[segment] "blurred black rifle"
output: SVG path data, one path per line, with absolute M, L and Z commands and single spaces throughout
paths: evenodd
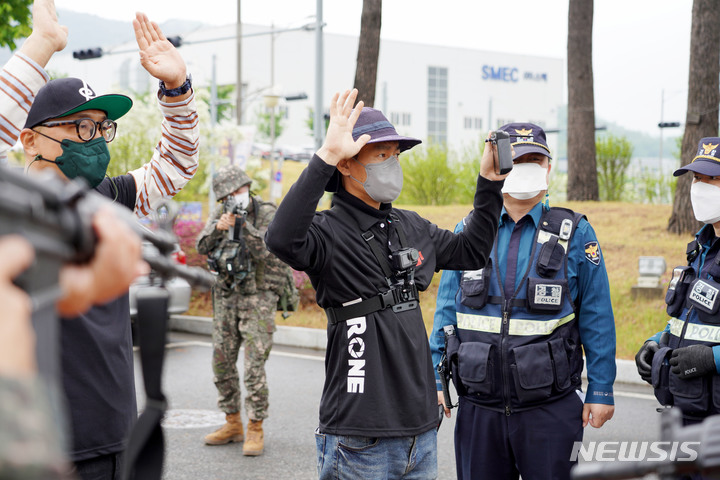
M 247 212 L 242 205 L 237 202 L 231 194 L 225 201 L 223 205 L 223 213 L 232 214 L 240 217 L 239 222 L 237 218 L 234 225 L 228 229 L 228 240 L 238 242 L 242 239 L 241 231 L 247 219 Z
M 152 279 L 159 279 L 159 284 L 138 293 L 138 327 L 141 333 L 140 344 L 143 373 L 147 396 L 146 407 L 132 433 L 128 448 L 124 478 L 161 479 L 164 446 L 159 423 L 167 406 L 160 387 L 167 319 L 168 292 L 163 286 L 166 279 L 176 276 L 186 279 L 191 286 L 207 290 L 215 283 L 214 277 L 204 270 L 177 264 L 171 257 L 175 248 L 176 238 L 172 231 L 178 208 L 169 200 L 158 206 L 156 213 L 157 232 L 142 227 L 129 209 L 114 204 L 108 199 L 89 189 L 83 180 L 64 181 L 52 173 L 31 177 L 0 165 L 0 235 L 19 234 L 28 240 L 35 249 L 35 262 L 14 281 L 29 295 L 32 302 L 32 321 L 35 332 L 38 369 L 48 387 L 51 402 L 57 413 L 65 412 L 64 401 L 60 393 L 60 346 L 59 337 L 61 325 L 54 306 L 62 295 L 59 285 L 60 270 L 65 263 L 85 263 L 93 258 L 97 240 L 92 224 L 94 214 L 102 207 L 109 206 L 117 218 L 127 224 L 144 240 L 152 244 L 155 249 L 143 249 L 143 258 L 153 270 Z

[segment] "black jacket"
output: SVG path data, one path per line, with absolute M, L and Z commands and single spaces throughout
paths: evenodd
M 397 228 L 402 228 L 410 246 L 416 248 L 420 255 L 414 281 L 421 292 L 428 287 L 434 273 L 441 269 L 478 269 L 484 265 L 492 247 L 502 204 L 501 182 L 491 182 L 479 176 L 472 217 L 465 232 L 458 234 L 442 229 L 410 211 L 395 209 L 389 204 L 383 204 L 377 210 L 341 189 L 335 196 L 331 210 L 316 212 L 316 206 L 323 194 L 325 185 L 335 169 L 315 156 L 280 205 L 266 235 L 268 249 L 295 269 L 307 272 L 317 293 L 317 302 L 322 308 L 339 307 L 346 303 L 370 298 L 388 290 L 387 282 L 379 263 L 361 234 L 370 230 L 387 254 L 399 247 Z M 320 431 L 329 434 L 386 437 L 417 435 L 435 427 L 438 420 L 437 395 L 425 325 L 419 308 L 400 312 L 387 308 L 363 317 L 328 325 L 328 342 L 326 356 L 326 376 L 320 408 Z M 387 219 L 391 212 L 396 219 L 390 226 Z

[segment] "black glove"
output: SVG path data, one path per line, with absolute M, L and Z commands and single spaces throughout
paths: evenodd
M 717 372 L 712 348 L 704 345 L 693 345 L 688 347 L 680 348 L 673 350 L 672 355 L 670 359 L 671 371 L 683 379 L 689 379 Z
M 635 360 L 638 372 L 642 379 L 648 383 L 652 383 L 651 378 L 652 364 L 653 358 L 659 347 L 658 343 L 652 340 L 648 340 L 644 344 L 635 356 Z

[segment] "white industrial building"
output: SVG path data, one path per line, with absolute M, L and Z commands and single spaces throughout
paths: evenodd
M 441 141 L 458 150 L 484 137 L 489 129 L 511 121 L 529 121 L 551 129 L 557 127 L 558 110 L 563 104 L 564 60 L 388 40 L 381 40 L 375 106 L 383 111 L 401 133 L 427 140 Z M 243 123 L 254 124 L 258 110 L 265 108 L 262 96 L 273 91 L 282 96 L 307 95 L 306 99 L 281 102 L 278 112 L 284 116 L 282 134 L 277 140 L 278 145 L 313 146 L 313 135 L 307 123 L 315 104 L 315 33 L 313 29 L 284 31 L 266 26 L 243 24 L 242 73 L 244 89 Z M 142 91 L 156 87 L 139 63 L 135 42 L 121 45 L 99 45 L 106 53 L 100 58 L 80 61 L 72 58 L 72 52 L 58 53 L 47 67 L 51 71 L 84 78 L 99 94 L 121 90 Z M 180 50 L 197 87 L 210 86 L 213 76 L 213 58 L 217 85 L 236 85 L 236 56 L 235 23 L 219 27 L 207 27 L 183 34 Z M 353 87 L 358 41 L 356 36 L 325 33 L 324 38 L 324 108 L 326 112 L 333 93 Z M 555 135 L 549 135 L 550 149 L 555 150 Z M 169 37 L 175 32 L 165 32 Z

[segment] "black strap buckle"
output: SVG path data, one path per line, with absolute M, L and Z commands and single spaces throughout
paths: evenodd
M 393 306 L 398 302 L 394 293 L 395 292 L 394 288 L 387 291 L 378 295 L 380 302 L 381 309 L 384 309 L 390 306 Z

